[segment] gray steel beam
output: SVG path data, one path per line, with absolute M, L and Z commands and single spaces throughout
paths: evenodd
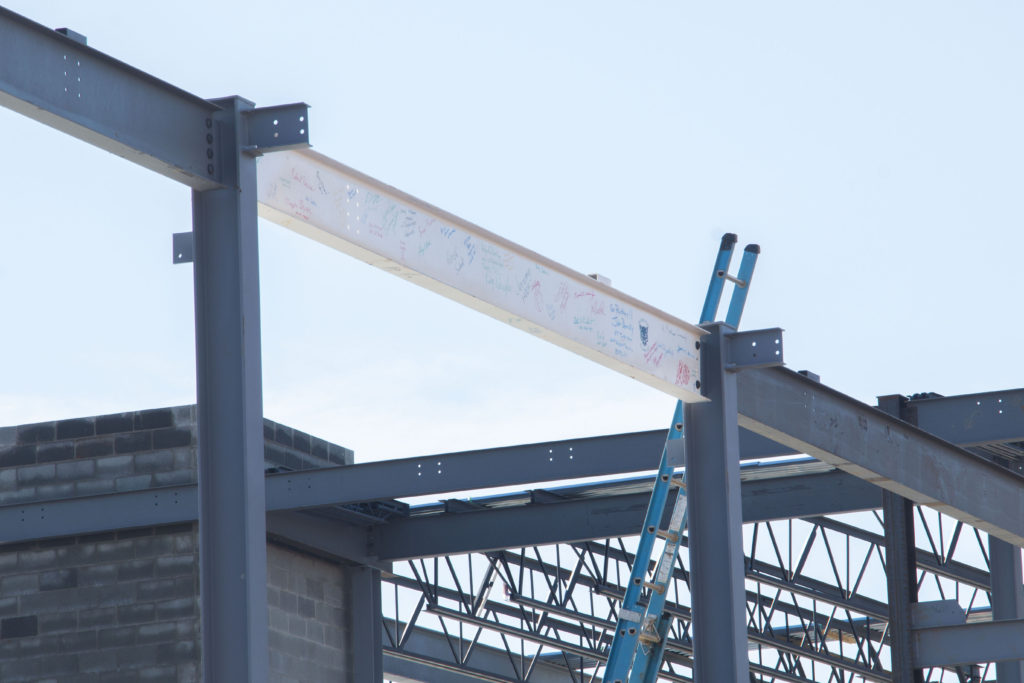
M 195 485 L 183 485 L 0 507 L 0 543 L 193 521 L 197 519 L 198 497 Z M 873 509 L 882 505 L 878 488 L 839 470 L 829 472 L 764 478 L 742 482 L 744 521 L 759 521 Z M 304 487 L 294 485 L 297 480 L 323 491 L 333 484 L 341 484 L 331 499 L 336 506 L 365 501 L 365 493 L 358 485 L 381 486 L 380 478 L 407 467 L 401 460 L 303 472 L 301 480 L 292 479 L 292 473 L 267 476 L 268 533 L 281 538 L 293 538 L 300 544 L 306 530 L 315 537 L 320 526 L 333 529 L 343 526 L 320 517 L 287 513 L 306 504 Z M 482 536 L 469 535 L 466 540 L 476 543 L 481 538 L 500 538 L 510 529 L 523 529 L 525 545 L 541 544 L 548 537 L 559 540 L 631 535 L 638 529 L 643 517 L 634 518 L 636 502 L 650 495 L 641 493 L 633 496 L 593 497 L 583 501 L 560 501 L 553 505 L 583 506 L 587 509 L 584 527 L 578 527 L 560 514 L 536 527 L 523 526 L 532 513 L 517 507 L 488 510 L 490 528 L 480 532 Z M 404 546 L 403 536 L 417 547 L 427 548 L 426 537 L 454 543 L 463 542 L 454 533 L 453 513 L 421 519 L 393 520 L 380 540 L 386 546 L 377 548 L 386 555 Z M 335 557 L 370 558 L 364 547 L 346 535 L 335 540 Z M 532 505 L 549 515 L 562 508 Z M 340 475 L 350 472 L 352 484 L 345 484 Z M 509 542 L 497 547 L 513 547 L 518 544 Z
M 227 98 L 217 102 L 222 111 L 213 116 L 221 138 L 217 158 L 231 187 L 193 193 L 194 267 L 196 336 L 200 581 L 204 681 L 233 681 L 263 683 L 267 680 L 268 660 L 264 445 L 261 376 L 260 322 L 255 160 L 241 153 L 246 141 L 242 114 L 254 105 L 240 98 Z
M 916 667 L 954 666 L 975 664 L 981 662 L 1004 662 L 1024 659 L 1024 619 L 1014 619 L 918 629 L 913 630 Z
M 483 680 L 504 683 L 516 680 L 507 651 L 476 642 L 466 663 L 456 663 L 449 638 L 442 633 L 415 626 L 408 634 L 400 649 L 388 643 L 390 634 L 385 631 L 384 660 L 384 672 L 394 681 L 412 681 L 426 683 L 478 683 Z M 538 683 L 565 683 L 569 678 L 567 668 L 544 662 L 537 662 L 531 672 L 530 681 Z M 406 625 L 400 622 L 396 625 L 391 622 L 397 633 L 404 633 Z
M 911 614 L 912 604 L 917 602 L 917 583 L 916 548 L 914 530 L 914 502 L 885 489 L 882 494 L 886 561 L 885 565 L 890 629 L 890 637 L 893 683 L 924 683 L 923 670 L 913 667 L 913 652 L 911 634 L 912 618 Z M 908 418 L 905 400 L 902 396 L 879 397 L 879 408 L 889 414 L 904 419 Z
M 1024 618 L 1024 581 L 1022 577 L 1021 549 L 995 538 L 989 537 L 989 552 L 991 580 L 991 600 L 993 620 L 1018 620 Z M 996 667 L 998 683 L 1024 683 L 1024 661 L 998 662 Z
M 845 395 L 785 369 L 771 368 L 739 373 L 739 421 L 742 426 L 828 463 L 921 504 L 927 505 L 1016 545 L 1024 545 L 1024 478 Z
M 916 426 L 942 439 L 965 447 L 995 443 L 1024 441 L 1024 389 L 1009 390 L 947 397 L 913 399 L 907 402 L 907 414 Z
M 206 190 L 220 186 L 222 159 L 216 154 L 218 132 L 214 122 L 218 106 L 168 84 L 0 6 L 0 105 L 197 189 Z
M 345 683 L 379 683 L 383 682 L 381 595 L 381 571 L 375 568 L 360 566 L 342 568 L 345 584 L 343 590 L 344 602 L 342 609 L 344 623 L 342 629 L 347 641 L 344 651 L 346 676 Z
M 685 405 L 685 433 L 687 441 L 687 498 L 693 622 L 691 626 L 694 646 L 694 678 L 697 683 L 710 683 L 722 681 L 747 681 L 749 677 L 747 645 L 741 493 L 736 398 L 737 384 L 736 373 L 725 371 L 727 335 L 733 328 L 717 324 L 705 326 L 710 333 L 701 340 L 701 362 L 702 392 L 710 402 Z
M 505 548 L 635 535 L 642 524 L 650 493 L 644 493 L 566 500 L 400 519 L 373 528 L 373 549 L 379 558 L 386 561 L 468 552 L 480 552 Z M 881 504 L 878 488 L 840 471 L 742 482 L 742 505 L 744 521 L 749 522 L 817 514 L 836 514 L 876 508 Z

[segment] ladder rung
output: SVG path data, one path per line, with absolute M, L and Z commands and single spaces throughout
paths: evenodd
M 648 582 L 644 582 L 644 586 L 649 589 L 655 591 L 660 594 L 665 594 L 666 586 L 660 584 Z
M 679 540 L 679 533 L 675 531 L 664 530 L 658 529 L 655 534 L 660 538 L 665 539 L 673 543 L 677 543 Z
M 671 480 L 671 484 L 686 491 L 686 482 L 680 477 L 673 477 Z
M 644 632 L 646 633 L 641 633 L 638 637 L 639 641 L 649 644 L 655 644 L 659 643 L 661 639 L 657 633 L 648 633 Z

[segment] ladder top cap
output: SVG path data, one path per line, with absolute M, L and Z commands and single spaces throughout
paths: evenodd
M 722 238 L 721 243 L 721 249 L 726 249 L 732 247 L 738 240 L 737 234 L 732 233 L 725 233 Z
M 750 244 L 745 247 L 744 251 L 747 252 L 758 254 L 760 253 L 760 249 L 759 245 L 755 244 Z

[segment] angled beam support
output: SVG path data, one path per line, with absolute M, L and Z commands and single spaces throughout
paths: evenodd
M 873 408 L 793 372 L 780 368 L 769 368 L 738 373 L 740 425 L 780 443 L 834 465 L 852 474 L 921 504 L 927 505 L 1015 545 L 1024 545 L 1024 478 Z
M 219 153 L 230 187 L 193 193 L 194 263 L 199 454 L 198 461 L 201 614 L 204 680 L 266 683 L 268 670 L 267 643 L 266 546 L 263 419 L 261 377 L 260 324 L 255 162 L 240 151 L 245 143 L 243 112 L 252 109 L 251 103 L 236 97 L 218 101 L 215 119 L 221 143 Z
M 222 160 L 216 155 L 219 143 L 213 123 L 218 106 L 157 79 L 71 38 L 0 7 L 0 105 L 201 191 L 222 186 Z

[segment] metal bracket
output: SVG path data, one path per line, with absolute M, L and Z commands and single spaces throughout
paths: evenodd
M 780 366 L 784 364 L 783 355 L 782 328 L 770 328 L 766 329 L 725 334 L 725 369 L 729 371 L 736 371 L 746 369 Z
M 685 439 L 671 439 L 666 442 L 665 448 L 666 462 L 674 468 L 685 467 L 686 463 Z
M 247 127 L 245 153 L 256 156 L 269 152 L 309 147 L 309 128 L 308 105 L 303 102 L 284 105 L 258 108 L 242 112 Z
M 940 600 L 935 601 L 911 603 L 911 628 L 916 629 L 922 629 L 960 625 L 966 623 L 966 617 L 963 609 L 956 600 Z
M 172 257 L 173 264 L 192 263 L 194 259 L 193 233 L 191 231 L 182 233 L 174 233 L 172 237 L 172 246 L 173 250 Z

